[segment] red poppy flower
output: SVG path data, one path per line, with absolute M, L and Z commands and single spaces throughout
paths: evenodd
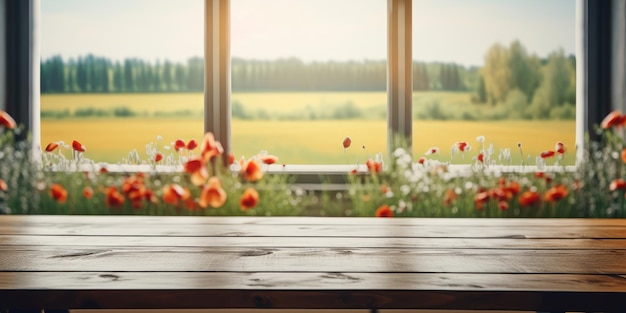
M 278 161 L 278 157 L 273 155 L 261 154 L 258 156 L 261 161 L 266 164 L 273 164 L 277 162 Z
M 160 162 L 163 158 L 163 157 L 162 153 L 158 152 L 157 152 L 154 159 L 155 163 L 156 163 Z
M 2 179 L 0 179 L 0 191 L 4 191 L 4 192 L 8 191 L 8 186 L 6 182 Z
M 378 173 L 382 172 L 382 162 L 377 162 L 371 159 L 369 159 L 366 161 L 366 165 L 368 169 L 371 173 Z
M 192 156 L 184 165 L 184 171 L 187 173 L 194 173 L 198 171 L 205 166 L 202 158 L 198 156 Z
M 243 164 L 242 168 L 242 172 L 243 176 L 246 180 L 251 182 L 255 182 L 261 179 L 264 175 L 259 165 L 256 160 L 252 159 Z
M 610 191 L 622 190 L 626 190 L 626 181 L 620 178 L 621 179 L 616 179 L 611 182 L 609 186 Z
M 256 189 L 250 187 L 245 189 L 239 201 L 239 205 L 241 209 L 241 210 L 246 211 L 253 208 L 257 205 L 258 205 L 259 199 L 259 195 Z
M 350 173 L 350 174 L 354 175 L 358 174 L 358 169 L 355 168 L 351 170 Z
M 61 185 L 56 183 L 51 185 L 50 192 L 51 196 L 59 203 L 65 203 L 67 199 L 68 194 L 67 190 Z
M 351 146 L 352 141 L 350 137 L 345 137 L 343 141 L 342 142 L 343 148 L 346 149 Z
M 624 163 L 626 163 L 626 148 L 624 148 L 621 152 L 621 158 Z
M 564 144 L 560 141 L 558 141 L 555 145 L 555 150 L 558 154 L 562 154 L 561 155 L 565 153 L 565 148 Z
M 186 146 L 185 142 L 181 139 L 177 139 L 174 143 L 174 148 L 177 152 L 182 149 L 186 147 Z
M 490 192 L 486 191 L 482 191 L 482 192 L 477 193 L 474 198 L 475 205 L 477 210 L 482 210 L 484 205 L 490 198 Z
M 468 143 L 464 141 L 456 142 L 457 148 L 460 152 L 464 152 L 469 150 L 470 148 L 470 147 Z
M 390 190 L 389 186 L 388 186 L 384 184 L 382 185 L 381 185 L 380 189 L 382 194 L 387 194 Z
M 177 205 L 180 200 L 186 200 L 190 197 L 190 193 L 188 189 L 174 183 L 169 185 L 164 186 L 162 190 L 163 192 L 163 201 L 168 204 Z
M 158 199 L 155 194 L 153 190 L 146 188 L 145 192 L 144 193 L 144 199 L 147 201 L 155 204 L 158 203 Z
M 490 195 L 494 198 L 500 201 L 507 201 L 513 198 L 513 193 L 506 188 L 502 187 L 495 187 L 497 188 L 493 188 L 490 192 Z
M 523 207 L 529 206 L 539 202 L 540 198 L 538 193 L 534 191 L 525 191 L 525 192 L 521 194 L 518 200 L 519 204 Z
M 520 192 L 521 188 L 521 186 L 516 182 L 510 182 L 506 189 L 514 195 L 516 195 Z
M 482 152 L 478 154 L 477 159 L 480 163 L 484 163 L 484 153 Z
M 426 159 L 425 157 L 421 157 L 418 159 L 418 163 L 420 164 L 424 164 L 426 160 Z
M 452 203 L 457 197 L 457 196 L 454 190 L 452 189 L 448 189 L 444 194 L 444 199 L 443 201 L 445 206 L 450 206 Z
M 498 209 L 502 211 L 504 211 L 508 210 L 509 206 L 508 202 L 506 201 L 499 201 L 498 204 Z
M 199 206 L 195 199 L 191 198 L 186 199 L 184 202 L 185 207 L 189 210 L 195 210 L 199 208 Z
M 130 176 L 126 178 L 122 184 L 122 192 L 130 199 L 131 203 L 134 208 L 141 208 L 142 201 L 145 197 L 146 188 L 144 184 L 144 177 L 142 173 L 138 173 L 137 175 Z
M 568 191 L 566 187 L 563 185 L 557 185 L 547 190 L 544 194 L 544 200 L 547 202 L 555 202 L 562 199 L 568 195 Z
M 222 154 L 223 152 L 223 148 L 220 142 L 216 141 L 213 133 L 209 132 L 205 134 L 205 135 L 201 144 L 201 155 L 205 161 L 207 161 Z
M 543 151 L 540 155 L 540 157 L 544 159 L 552 157 L 555 155 L 555 152 L 550 150 L 546 151 Z
M 107 168 L 104 166 L 102 167 L 101 167 L 99 171 L 101 174 L 105 174 L 109 172 Z
M 110 207 L 119 207 L 125 202 L 125 198 L 118 190 L 115 186 L 111 186 L 106 189 L 105 194 L 105 204 Z
M 46 152 L 51 152 L 57 148 L 59 146 L 58 143 L 54 142 L 52 142 L 48 144 L 45 149 Z
M 393 217 L 394 215 L 393 211 L 391 209 L 388 205 L 380 205 L 382 206 L 378 207 L 375 213 L 375 216 L 378 217 Z
M 235 163 L 235 157 L 233 153 L 231 152 L 229 152 L 227 156 L 227 159 L 228 165 L 231 165 Z
M 4 110 L 0 110 L 0 125 L 2 125 L 8 129 L 13 129 L 16 127 L 16 123 L 14 119 L 6 112 Z
M 429 155 L 438 153 L 439 152 L 439 148 L 437 147 L 432 147 L 428 149 L 425 153 L 425 155 Z
M 82 192 L 84 197 L 87 199 L 91 199 L 93 196 L 94 192 L 92 188 L 93 187 L 87 186 L 85 187 L 84 187 Z
M 227 198 L 227 195 L 225 191 L 222 187 L 219 178 L 214 176 L 210 178 L 207 184 L 202 188 L 199 199 L 198 204 L 203 208 L 210 206 L 214 208 L 218 208 L 222 206 L 225 202 Z
M 187 148 L 189 150 L 194 150 L 197 146 L 198 148 L 198 144 L 196 140 L 192 139 L 187 143 L 186 149 Z
M 86 150 L 85 146 L 83 145 L 79 142 L 75 140 L 73 140 L 72 145 L 73 150 L 77 151 L 78 152 L 85 152 Z
M 623 122 L 623 118 L 620 111 L 613 111 L 607 115 L 602 121 L 600 125 L 603 129 L 607 129 L 619 124 L 619 123 Z

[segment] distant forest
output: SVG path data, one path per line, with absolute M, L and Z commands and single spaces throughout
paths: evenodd
M 55 56 L 41 61 L 41 93 L 114 93 L 177 92 L 202 92 L 204 84 L 203 68 L 204 60 L 199 57 L 189 58 L 186 63 L 177 63 L 166 60 L 153 63 L 134 58 L 119 62 L 89 54 L 81 58 L 64 60 L 61 56 Z M 387 69 L 385 60 L 374 61 L 320 62 L 305 63 L 295 58 L 280 59 L 267 61 L 232 58 L 232 91 L 385 91 Z M 465 91 L 475 89 L 478 78 L 478 68 L 468 68 L 452 63 L 433 63 L 413 62 L 413 80 L 414 90 L 438 90 Z
M 425 62 L 413 61 L 413 91 L 435 91 L 470 92 L 471 98 L 465 103 L 493 106 L 501 111 L 500 115 L 524 119 L 543 119 L 547 118 L 570 119 L 575 117 L 576 89 L 575 78 L 576 60 L 573 55 L 566 55 L 563 49 L 558 49 L 541 58 L 528 52 L 517 39 L 506 46 L 496 42 L 486 51 L 482 67 L 466 67 L 455 63 Z M 65 60 L 59 55 L 41 61 L 41 93 L 143 93 L 166 92 L 202 92 L 204 83 L 203 59 L 198 57 L 189 58 L 186 63 L 177 63 L 166 60 L 152 63 L 139 59 L 126 59 L 121 62 L 91 55 L 74 59 Z M 232 58 L 232 90 L 236 92 L 261 91 L 386 91 L 387 66 L 384 60 L 310 62 L 306 63 L 296 58 L 269 60 L 259 60 Z M 434 112 L 440 112 L 440 103 L 434 102 L 427 109 Z

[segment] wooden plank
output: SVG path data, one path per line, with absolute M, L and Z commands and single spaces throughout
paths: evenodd
M 544 227 L 506 226 L 477 227 L 435 226 L 407 226 L 371 225 L 367 226 L 359 225 L 283 225 L 279 227 L 275 225 L 203 225 L 199 224 L 177 225 L 123 224 L 104 224 L 100 223 L 88 224 L 66 223 L 61 222 L 56 224 L 37 224 L 24 226 L 0 224 L 0 235 L 61 235 L 138 236 L 208 236 L 280 237 L 392 237 L 399 238 L 403 237 L 424 238 L 573 238 L 626 239 L 626 227 L 611 226 L 605 227 L 596 227 L 576 226 L 556 228 Z
M 17 289 L 84 290 L 131 290 L 214 289 L 263 289 L 324 290 L 341 289 L 364 290 L 372 289 L 379 290 L 409 290 L 526 291 L 599 292 L 617 292 L 626 293 L 626 278 L 618 275 L 590 274 L 528 274 L 408 273 L 313 272 L 257 273 L 223 272 L 159 272 L 157 276 L 153 273 L 139 272 L 70 272 L 0 272 L 0 291 Z
M 355 238 L 331 237 L 193 237 L 101 236 L 53 236 L 31 235 L 0 235 L 0 249 L 13 249 L 12 246 L 44 245 L 63 246 L 73 246 L 93 249 L 123 247 L 250 247 L 270 248 L 279 247 L 322 248 L 389 248 L 438 249 L 445 248 L 452 249 L 456 248 L 469 249 L 475 248 L 482 249 L 554 249 L 601 250 L 609 249 L 620 250 L 626 249 L 626 239 L 535 239 L 461 238 L 429 238 L 425 240 L 417 240 L 413 238 L 373 238 L 369 237 Z
M 74 247 L 40 246 L 25 246 L 14 250 L 3 250 L 0 256 L 0 271 L 197 271 L 262 272 L 381 272 L 424 273 L 429 272 L 452 273 L 560 273 L 581 274 L 585 273 L 626 274 L 626 250 L 549 250 L 457 249 L 396 249 L 374 248 L 347 249 L 343 248 L 287 248 L 187 247 L 131 247 L 112 249 L 78 249 Z
M 605 275 L 469 274 L 432 274 L 347 273 L 197 273 L 63 272 L 57 273 L 39 272 L 17 273 L 0 273 L 0 303 L 6 307 L 22 308 L 43 307 L 104 308 L 288 308 L 318 309 L 343 308 L 349 309 L 368 308 L 406 309 L 411 308 L 436 309 L 459 309 L 468 308 L 486 310 L 499 309 L 548 311 L 557 309 L 583 311 L 607 311 L 622 312 L 626 310 L 626 278 Z
M 119 224 L 172 225 L 187 225 L 191 224 L 204 225 L 347 225 L 382 225 L 405 226 L 469 226 L 474 227 L 509 226 L 542 227 L 556 228 L 560 227 L 583 226 L 605 227 L 617 226 L 626 227 L 626 219 L 586 219 L 564 218 L 547 218 L 543 219 L 533 218 L 410 218 L 394 218 L 388 219 L 361 217 L 217 217 L 195 216 L 144 216 L 94 215 L 90 216 L 80 215 L 73 215 L 68 219 L 68 215 L 8 215 L 0 217 L 0 224 L 17 225 L 47 224 L 46 226 L 62 223 L 67 224 L 102 224 L 106 225 Z

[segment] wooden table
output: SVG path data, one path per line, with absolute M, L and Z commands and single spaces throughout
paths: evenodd
M 213 217 L 70 216 L 0 216 L 0 309 L 75 308 L 215 308 L 392 309 L 420 308 L 435 309 L 500 309 L 562 312 L 566 310 L 585 311 L 626 312 L 626 220 L 562 219 L 404 219 L 283 217 L 279 218 Z

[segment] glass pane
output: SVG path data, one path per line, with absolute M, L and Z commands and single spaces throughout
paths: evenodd
M 413 88 L 414 114 L 413 135 L 415 156 L 422 156 L 431 146 L 440 147 L 440 153 L 427 157 L 455 163 L 472 163 L 483 149 L 485 162 L 501 164 L 536 164 L 536 158 L 544 151 L 557 151 L 556 143 L 562 142 L 566 150 L 561 164 L 573 164 L 575 159 L 575 15 L 576 0 L 537 1 L 521 0 L 502 1 L 496 0 L 466 1 L 462 0 L 443 0 L 439 1 L 413 0 Z M 459 149 L 464 141 L 473 149 L 463 154 Z M 558 151 L 555 157 L 545 160 L 545 164 L 553 164 L 560 159 Z M 484 136 L 484 144 L 477 140 L 478 136 Z
M 248 157 L 265 150 L 280 157 L 279 163 L 294 164 L 346 164 L 363 163 L 378 152 L 385 152 L 386 145 L 386 0 L 315 0 L 303 1 L 281 0 L 233 0 L 231 5 L 232 23 L 232 142 L 235 155 Z M 344 151 L 342 144 L 345 137 L 351 137 L 352 145 Z
M 95 161 L 116 163 L 127 157 L 130 150 L 137 149 L 140 157 L 147 160 L 146 144 L 157 141 L 157 136 L 162 136 L 157 148 L 162 149 L 177 139 L 200 139 L 203 132 L 203 58 L 204 0 L 118 0 L 96 1 L 70 0 L 41 0 L 41 138 L 43 147 L 50 142 L 64 141 L 67 145 L 75 139 L 88 148 L 84 156 Z M 71 151 L 64 151 L 67 157 L 71 157 Z

